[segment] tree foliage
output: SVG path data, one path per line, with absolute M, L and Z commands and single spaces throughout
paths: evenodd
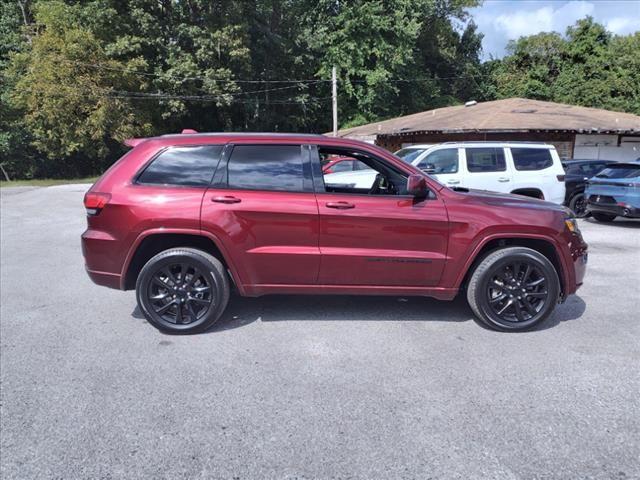
M 567 29 L 566 36 L 555 33 L 543 33 L 521 38 L 509 44 L 507 57 L 490 65 L 491 82 L 495 85 L 494 93 L 497 98 L 522 97 L 559 102 L 640 114 L 640 32 L 625 36 L 614 36 L 588 16 Z
M 545 33 L 513 41 L 505 59 L 480 63 L 482 37 L 467 12 L 480 0 L 246 0 L 231 2 L 219 0 L 2 0 L 0 26 L 0 163 L 15 177 L 86 175 L 99 172 L 121 155 L 123 138 L 172 132 L 191 127 L 202 131 L 288 131 L 323 132 L 331 129 L 330 71 L 334 65 L 338 70 L 340 127 L 344 127 L 467 101 L 522 96 L 635 112 L 640 111 L 639 34 L 623 37 L 613 36 L 588 17 L 569 29 L 564 37 L 556 33 Z

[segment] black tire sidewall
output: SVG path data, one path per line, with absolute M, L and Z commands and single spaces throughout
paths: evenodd
M 157 328 L 167 333 L 184 334 L 200 332 L 206 330 L 218 320 L 226 306 L 226 302 L 224 293 L 225 283 L 228 290 L 228 281 L 216 266 L 207 258 L 191 251 L 177 249 L 173 251 L 162 252 L 154 257 L 144 266 L 139 275 L 136 285 L 136 296 L 138 305 L 149 322 Z M 189 263 L 198 266 L 201 273 L 205 275 L 213 290 L 212 295 L 215 303 L 203 317 L 196 322 L 182 325 L 172 324 L 161 319 L 151 307 L 147 297 L 148 287 L 154 274 L 160 269 L 168 265 L 182 262 Z
M 585 204 L 585 209 L 580 215 L 579 213 L 575 211 L 575 206 L 577 202 L 580 198 L 585 198 L 585 196 L 584 192 L 582 192 L 577 194 L 572 197 L 570 202 L 569 207 L 578 218 L 584 218 L 588 216 L 588 214 L 586 209 L 586 205 Z
M 505 256 L 494 261 L 481 276 L 478 283 L 478 287 L 474 293 L 476 302 L 483 321 L 490 328 L 502 331 L 524 331 L 532 329 L 544 321 L 555 308 L 560 291 L 559 279 L 556 271 L 552 264 L 543 256 L 534 252 L 520 252 Z M 548 289 L 549 295 L 546 303 L 543 308 L 534 318 L 524 322 L 515 322 L 511 323 L 501 320 L 493 311 L 489 305 L 489 301 L 486 294 L 487 283 L 491 280 L 496 270 L 513 261 L 518 259 L 535 263 L 544 272 L 545 276 L 548 280 Z

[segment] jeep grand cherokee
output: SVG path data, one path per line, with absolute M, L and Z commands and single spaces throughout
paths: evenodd
M 124 290 L 135 289 L 139 307 L 149 322 L 163 331 L 179 333 L 203 331 L 217 321 L 225 310 L 232 286 L 242 297 L 275 294 L 421 295 L 449 301 L 462 291 L 480 323 L 502 332 L 531 329 L 549 316 L 557 303 L 576 291 L 585 275 L 587 249 L 574 218 L 561 206 L 520 196 L 449 188 L 385 150 L 357 141 L 314 135 L 274 134 L 196 134 L 188 133 L 128 141 L 134 147 L 93 185 L 84 198 L 88 227 L 81 237 L 88 274 L 96 284 Z M 349 157 L 376 172 L 369 186 L 325 182 L 321 164 L 334 157 Z

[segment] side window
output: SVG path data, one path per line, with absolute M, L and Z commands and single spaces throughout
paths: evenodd
M 331 171 L 336 172 L 344 172 L 357 170 L 358 168 L 357 162 L 352 160 L 344 160 L 334 164 L 331 168 Z
M 553 161 L 550 150 L 546 148 L 511 148 L 511 152 L 516 170 L 524 171 L 541 170 L 549 167 L 553 165 Z
M 354 172 L 323 172 L 323 178 L 325 193 L 335 193 L 365 195 L 406 195 L 407 175 L 397 170 L 383 161 L 366 153 L 358 151 L 349 151 L 338 148 L 320 147 L 318 151 L 322 164 L 327 158 L 336 155 L 345 158 L 349 158 L 349 162 L 354 166 Z M 348 163 L 345 159 L 342 163 Z
M 504 151 L 502 148 L 466 148 L 466 152 L 467 168 L 470 173 L 486 172 L 495 172 L 506 171 L 506 165 Z
M 300 192 L 304 190 L 303 185 L 304 176 L 300 145 L 236 145 L 233 149 L 227 167 L 229 188 L 260 190 L 285 191 L 293 191 Z
M 580 165 L 568 165 L 565 167 L 565 173 L 568 175 L 581 175 L 585 173 L 583 169 Z
M 443 149 L 434 151 L 430 153 L 418 163 L 417 167 L 429 173 L 438 174 L 454 173 L 458 172 L 458 148 L 451 148 L 449 149 Z
M 137 178 L 137 183 L 142 184 L 189 186 L 205 186 L 209 185 L 222 152 L 223 145 L 212 145 L 208 146 L 172 147 L 165 150 L 154 159 Z

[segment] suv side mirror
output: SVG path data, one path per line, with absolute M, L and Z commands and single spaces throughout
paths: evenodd
M 416 197 L 423 198 L 428 197 L 429 191 L 425 177 L 421 175 L 417 174 L 413 174 L 408 176 L 407 183 L 407 193 Z

